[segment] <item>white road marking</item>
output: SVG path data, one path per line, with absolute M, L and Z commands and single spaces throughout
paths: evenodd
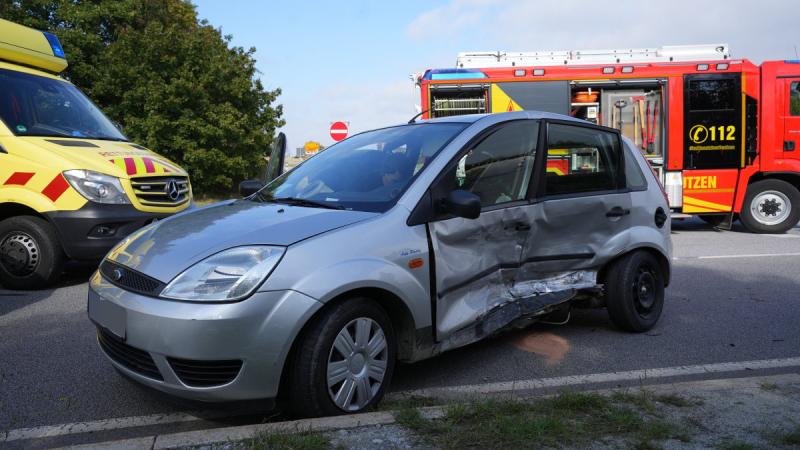
M 391 393 L 389 397 L 412 396 L 432 396 L 444 394 L 478 394 L 511 392 L 553 387 L 609 382 L 631 381 L 692 375 L 793 367 L 800 367 L 800 357 L 789 358 L 673 367 L 593 374 L 470 385 L 432 388 Z M 161 425 L 225 417 L 231 416 L 230 412 L 224 413 L 217 415 L 203 414 L 202 418 L 192 413 L 175 413 L 128 417 L 18 429 L 8 431 L 4 437 L 0 437 L 0 442 L 42 438 L 155 425 Z
M 550 378 L 522 380 L 505 382 L 421 389 L 394 393 L 392 396 L 419 396 L 423 397 L 449 394 L 453 395 L 502 393 L 587 384 L 628 381 L 643 381 L 649 379 L 675 377 L 680 376 L 729 372 L 748 370 L 783 368 L 800 366 L 800 357 L 790 358 L 698 365 L 636 370 L 621 372 L 601 373 Z
M 749 258 L 778 257 L 789 257 L 800 256 L 800 252 L 795 252 L 793 253 L 780 253 L 758 254 L 749 254 L 727 255 L 717 255 L 695 256 L 689 256 L 673 257 L 673 260 L 707 259 L 726 259 Z

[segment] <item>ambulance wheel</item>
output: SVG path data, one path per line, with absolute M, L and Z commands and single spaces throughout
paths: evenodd
M 753 183 L 748 187 L 740 216 L 740 221 L 750 231 L 756 233 L 784 233 L 796 225 L 800 219 L 800 192 L 792 185 L 784 181 L 775 179 L 768 179 Z
M 609 315 L 612 322 L 620 329 L 632 332 L 643 332 L 652 328 L 659 319 L 663 308 L 665 292 L 665 275 L 662 271 L 661 266 L 654 256 L 647 251 L 635 251 L 624 256 L 616 261 L 609 267 L 605 280 L 606 302 Z
M 60 277 L 65 259 L 65 256 L 56 236 L 55 230 L 51 224 L 42 218 L 31 216 L 17 216 L 0 221 L 0 282 L 5 288 L 24 290 L 40 289 L 54 284 Z

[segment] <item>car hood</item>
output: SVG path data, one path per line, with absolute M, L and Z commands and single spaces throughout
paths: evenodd
M 211 255 L 229 248 L 247 245 L 270 245 L 287 246 L 316 235 L 374 217 L 375 213 L 294 206 L 272 203 L 261 203 L 245 200 L 238 200 L 218 204 L 176 215 L 138 231 L 124 240 L 108 254 L 107 258 L 166 283 L 190 266 Z

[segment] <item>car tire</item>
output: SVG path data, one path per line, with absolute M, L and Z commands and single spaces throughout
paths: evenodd
M 41 289 L 52 285 L 57 282 L 61 275 L 66 257 L 57 238 L 54 227 L 43 218 L 32 216 L 17 216 L 0 221 L 0 282 L 5 288 L 24 290 Z
M 784 233 L 796 225 L 800 219 L 800 191 L 788 182 L 774 179 L 768 179 L 755 182 L 748 186 L 739 220 L 750 231 L 755 233 L 770 234 Z
M 652 328 L 660 318 L 663 308 L 665 292 L 665 276 L 660 265 L 655 256 L 646 251 L 635 251 L 624 256 L 613 263 L 606 273 L 605 287 L 607 308 L 611 321 L 620 329 L 632 332 L 643 332 Z
M 308 326 L 299 337 L 294 349 L 287 384 L 288 388 L 287 409 L 296 416 L 309 417 L 358 413 L 373 408 L 382 398 L 391 379 L 396 357 L 396 342 L 392 324 L 385 310 L 372 300 L 365 298 L 352 298 L 332 306 Z M 379 377 L 382 368 L 383 376 Z

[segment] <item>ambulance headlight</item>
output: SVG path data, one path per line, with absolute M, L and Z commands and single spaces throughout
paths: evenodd
M 71 186 L 87 199 L 98 203 L 109 204 L 129 204 L 130 202 L 118 178 L 100 173 L 86 170 L 69 170 L 62 173 Z

